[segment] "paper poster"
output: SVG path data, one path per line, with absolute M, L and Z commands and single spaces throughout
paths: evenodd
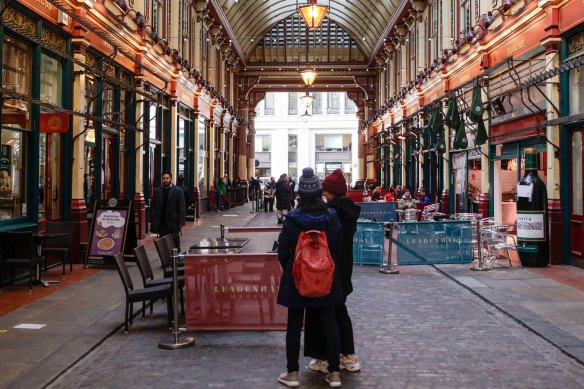
M 12 193 L 11 166 L 12 147 L 9 145 L 2 144 L 0 148 L 0 196 L 10 196 Z
M 121 252 L 123 248 L 123 242 L 125 233 L 126 225 L 127 210 L 113 209 L 98 209 L 95 214 L 95 220 L 92 239 L 91 240 L 90 256 L 112 256 Z

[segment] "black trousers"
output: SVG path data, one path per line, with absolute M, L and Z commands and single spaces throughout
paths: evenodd
M 272 212 L 273 210 L 274 202 L 274 198 L 268 198 L 264 197 L 264 212 L 268 212 L 268 207 L 269 209 L 269 211 Z
M 336 325 L 335 312 L 335 307 L 326 307 L 324 308 L 312 308 L 313 314 L 324 330 L 324 339 L 327 352 L 328 368 L 330 372 L 339 371 L 339 358 L 340 350 L 338 325 Z M 303 309 L 288 308 L 288 318 L 286 338 L 286 348 L 287 368 L 288 372 L 299 371 L 299 359 L 301 332 L 305 310 Z
M 307 309 L 305 324 L 305 336 L 304 355 L 310 357 L 323 360 L 327 358 L 327 345 L 324 339 L 324 329 L 318 317 L 318 313 L 311 309 Z M 353 329 L 352 324 L 346 305 L 344 303 L 337 307 L 335 311 L 336 323 L 338 327 L 340 342 L 340 354 L 346 355 L 355 354 Z

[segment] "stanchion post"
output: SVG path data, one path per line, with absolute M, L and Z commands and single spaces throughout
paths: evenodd
M 165 349 L 178 349 L 190 347 L 195 344 L 195 337 L 184 337 L 179 333 L 178 320 L 178 277 L 177 273 L 178 249 L 174 248 L 172 250 L 173 281 L 173 336 L 171 339 L 163 340 L 159 343 L 159 347 Z
M 397 269 L 392 269 L 392 257 L 393 235 L 393 229 L 394 223 L 392 222 L 388 222 L 389 228 L 389 234 L 388 238 L 389 242 L 388 249 L 388 255 L 387 264 L 386 268 L 383 263 L 379 268 L 380 273 L 389 274 L 399 274 L 399 270 Z

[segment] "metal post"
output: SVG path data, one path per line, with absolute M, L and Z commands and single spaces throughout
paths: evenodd
M 173 276 L 173 321 L 174 319 L 173 328 L 173 337 L 170 339 L 164 340 L 159 343 L 159 347 L 165 349 L 177 349 L 186 348 L 195 345 L 195 337 L 184 337 L 179 333 L 178 320 L 178 282 L 177 269 L 178 253 L 178 249 L 174 248 L 172 250 Z
M 225 238 L 225 226 L 224 224 L 220 224 L 220 238 L 223 239 Z
M 388 241 L 389 239 L 388 254 L 387 265 L 382 264 L 379 269 L 380 273 L 389 274 L 399 274 L 399 270 L 397 269 L 392 269 L 392 257 L 393 235 L 393 229 L 394 223 L 392 222 L 388 222 L 389 228 L 389 234 Z

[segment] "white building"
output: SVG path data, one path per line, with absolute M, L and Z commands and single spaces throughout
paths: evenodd
M 314 168 L 317 175 L 322 178 L 337 168 L 342 168 L 346 175 L 347 181 L 354 184 L 358 170 L 358 135 L 357 131 L 358 123 L 355 104 L 348 98 L 346 93 L 312 93 L 314 100 L 311 107 L 307 109 L 300 99 L 305 94 L 297 93 L 274 92 L 266 94 L 266 98 L 258 104 L 256 111 L 255 126 L 256 131 L 255 146 L 255 154 L 258 166 L 256 174 L 262 177 L 274 176 L 277 180 L 281 173 L 289 173 L 296 181 L 303 168 L 309 166 Z M 305 124 L 301 117 L 306 111 L 312 115 Z

